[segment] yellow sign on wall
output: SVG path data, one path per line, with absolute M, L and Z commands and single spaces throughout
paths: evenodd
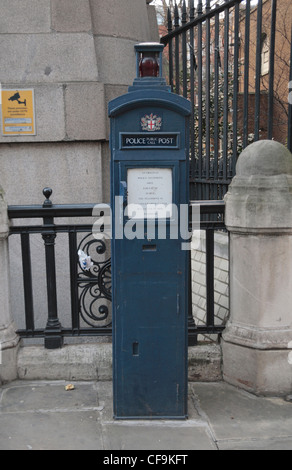
M 7 90 L 3 89 L 1 93 L 2 97 L 2 103 L 1 107 L 2 111 L 2 136 L 25 135 L 36 135 L 35 118 L 34 95 L 34 89 Z

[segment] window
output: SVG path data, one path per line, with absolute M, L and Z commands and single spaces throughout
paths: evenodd
M 269 66 L 270 48 L 269 39 L 265 33 L 263 33 L 262 37 L 262 41 L 261 60 L 261 75 L 264 75 L 269 73 Z

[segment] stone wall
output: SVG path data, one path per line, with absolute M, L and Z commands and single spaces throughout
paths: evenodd
M 228 234 L 223 232 L 215 232 L 214 247 L 215 254 L 214 263 L 214 279 L 215 321 L 217 325 L 225 324 L 229 314 L 229 245 Z M 192 288 L 193 316 L 196 324 L 201 325 L 206 323 L 206 238 L 205 231 L 195 231 L 193 235 L 192 244 Z M 199 335 L 198 339 L 204 341 L 212 341 L 217 338 L 217 335 Z
M 155 9 L 147 0 L 1 0 L 0 37 L 0 82 L 3 89 L 18 90 L 32 88 L 35 96 L 36 136 L 0 136 L 0 184 L 4 190 L 7 204 L 41 204 L 44 200 L 42 193 L 43 187 L 51 187 L 53 191 L 52 200 L 54 204 L 81 203 L 108 203 L 110 199 L 109 146 L 109 120 L 107 114 L 107 105 L 110 100 L 126 92 L 136 75 L 136 65 L 134 45 L 139 42 L 159 40 Z M 33 236 L 30 241 L 33 260 L 33 282 L 36 324 L 44 326 L 47 316 L 44 253 L 44 244 L 41 236 Z M 64 323 L 70 318 L 70 275 L 68 257 L 68 243 L 64 236 L 58 235 L 56 242 L 56 256 L 58 283 L 58 305 L 60 317 Z M 18 328 L 23 327 L 24 317 L 22 269 L 20 246 L 20 240 L 16 237 L 9 237 L 11 276 L 11 298 L 12 312 Z
M 109 100 L 127 91 L 135 76 L 134 43 L 159 39 L 153 7 L 144 0 L 30 0 L 2 0 L 0 26 L 0 81 L 2 88 L 17 89 L 34 88 L 35 100 L 37 136 L 0 136 L 0 182 L 5 191 L 7 204 L 39 203 L 43 187 L 50 186 L 54 189 L 54 203 L 81 202 L 104 202 L 109 197 L 108 160 L 108 143 L 109 125 L 107 115 L 107 104 Z

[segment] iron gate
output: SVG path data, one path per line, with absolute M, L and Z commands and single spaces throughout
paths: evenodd
M 198 0 L 196 9 L 194 0 L 189 0 L 188 9 L 185 0 L 180 0 L 179 4 L 171 2 L 164 28 L 169 32 L 160 39 L 165 46 L 165 65 L 168 69 L 169 81 L 172 91 L 191 99 L 193 112 L 190 132 L 191 186 L 191 200 L 222 199 L 235 173 L 236 162 L 239 154 L 248 144 L 261 139 L 276 139 L 292 150 L 292 69 L 291 65 L 292 49 L 292 5 L 290 0 Z

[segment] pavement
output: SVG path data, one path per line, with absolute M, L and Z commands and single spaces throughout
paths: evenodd
M 16 381 L 0 387 L 0 450 L 68 450 L 133 451 L 142 450 L 152 452 L 162 451 L 179 452 L 184 455 L 193 450 L 292 450 L 292 403 L 281 398 L 268 398 L 258 397 L 222 382 L 212 383 L 189 383 L 189 419 L 184 421 L 168 420 L 138 420 L 114 421 L 112 415 L 112 382 L 73 382 L 75 389 L 67 392 L 64 388 L 69 382 L 57 381 Z

